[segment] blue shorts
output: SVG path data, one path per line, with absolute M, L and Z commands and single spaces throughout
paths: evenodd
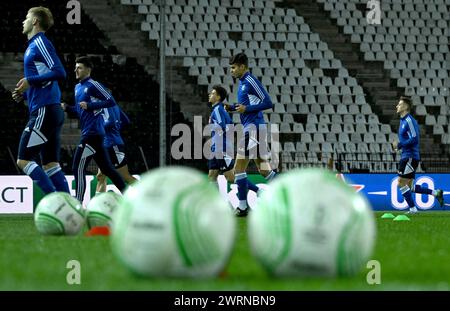
M 419 160 L 411 158 L 404 158 L 400 160 L 399 165 L 398 176 L 404 178 L 410 179 L 414 179 L 415 177 L 416 170 L 418 166 L 419 162 Z
M 127 165 L 127 159 L 125 151 L 125 146 L 122 144 L 118 145 L 114 145 L 106 148 L 109 154 L 112 163 L 116 169 L 119 168 L 123 167 Z
M 60 137 L 61 131 L 64 121 L 64 112 L 60 104 L 53 104 L 44 106 L 32 112 L 26 127 L 22 134 L 19 146 L 18 155 L 18 159 L 30 161 L 35 160 L 40 153 L 41 156 L 42 164 L 47 164 L 51 162 L 59 162 L 60 158 Z
M 270 153 L 268 143 L 267 130 L 267 126 L 263 125 L 261 126 L 257 126 L 257 128 L 246 131 L 241 139 L 238 144 L 238 154 L 246 158 L 253 159 L 259 159 L 268 160 L 270 157 Z
M 221 173 L 229 171 L 234 168 L 235 160 L 228 156 L 224 156 L 223 158 L 218 158 L 220 159 L 215 158 L 208 160 L 208 166 L 209 170 L 219 170 L 220 172 Z

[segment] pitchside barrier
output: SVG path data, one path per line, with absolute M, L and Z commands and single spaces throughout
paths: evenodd
M 407 209 L 407 205 L 397 187 L 397 178 L 395 174 L 337 174 L 336 178 L 343 180 L 357 191 L 365 195 L 371 203 L 373 209 L 377 211 L 399 211 Z M 32 213 L 33 209 L 43 197 L 42 191 L 32 181 L 28 176 L 12 175 L 14 176 L 0 176 L 0 214 L 28 213 Z M 444 190 L 444 197 L 446 202 L 450 204 L 450 174 L 416 174 L 415 183 L 432 189 L 439 188 Z M 414 194 L 416 204 L 419 209 L 438 211 L 450 209 L 450 206 L 445 206 L 442 209 L 434 197 L 420 194 Z M 228 199 L 231 205 L 235 207 L 238 205 L 237 192 L 237 187 L 235 184 L 227 185 L 225 178 L 219 175 L 219 189 L 224 198 Z M 88 204 L 89 200 L 94 196 L 97 182 L 95 176 L 91 175 L 87 177 L 87 183 L 86 192 L 84 200 L 84 207 Z M 265 179 L 258 175 L 251 175 L 250 173 L 249 178 L 260 187 L 266 188 Z M 248 199 L 250 207 L 254 207 L 257 199 L 256 194 L 250 190 L 248 195 Z M 67 179 L 71 187 L 72 195 L 75 195 L 74 177 L 69 175 Z M 107 190 L 118 192 L 117 188 L 108 181 Z M 316 190 L 320 193 L 320 188 Z

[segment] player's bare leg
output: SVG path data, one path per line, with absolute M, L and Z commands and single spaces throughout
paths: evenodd
M 22 170 L 32 161 L 18 159 L 16 163 L 18 167 Z
M 234 169 L 224 172 L 224 175 L 227 181 L 227 182 L 232 183 L 234 183 L 235 177 Z
M 97 180 L 96 193 L 106 192 L 107 183 L 106 180 L 106 175 L 103 174 L 99 168 L 98 171 L 97 176 L 96 174 Z
M 270 173 L 272 170 L 269 161 L 262 159 L 258 159 L 260 158 L 254 160 L 259 172 L 263 177 L 267 177 Z
M 208 178 L 211 184 L 212 184 L 218 188 L 218 186 L 217 179 L 219 174 L 219 170 L 209 170 L 208 174 Z
M 137 179 L 130 174 L 127 165 L 124 166 L 116 169 L 117 171 L 127 184 L 130 185 L 138 181 L 137 180 Z M 98 193 L 102 192 L 106 192 L 107 184 L 107 182 L 106 175 L 103 174 L 99 168 L 97 175 L 97 183 L 96 192 Z
M 258 158 L 254 160 L 260 174 L 269 182 L 273 179 L 276 175 L 275 171 L 272 170 L 269 160 L 260 158 Z
M 250 161 L 250 160 L 238 154 L 235 162 L 234 171 L 236 175 L 238 174 L 245 173 L 247 168 Z
M 138 181 L 137 180 L 137 179 L 130 174 L 127 165 L 125 165 L 121 167 L 116 169 L 128 185 L 130 185 Z

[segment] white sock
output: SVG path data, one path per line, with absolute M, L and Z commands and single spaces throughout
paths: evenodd
M 245 200 L 240 200 L 239 203 L 239 207 L 242 211 L 243 210 L 247 209 L 247 201 Z

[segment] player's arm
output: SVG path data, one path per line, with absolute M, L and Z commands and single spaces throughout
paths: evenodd
M 43 60 L 49 69 L 49 71 L 43 74 L 39 74 L 31 76 L 25 77 L 29 84 L 35 86 L 40 86 L 44 82 L 62 80 L 66 78 L 66 73 L 62 64 L 53 46 L 50 42 L 46 41 L 42 41 L 42 44 L 38 44 L 37 49 L 41 56 Z
M 61 102 L 61 105 L 62 109 L 70 115 L 75 116 L 78 118 L 80 117 L 79 113 L 75 105 L 76 103 L 76 96 L 75 98 L 74 96 L 75 101 L 74 102 L 75 104 L 71 105 L 66 103 L 67 102 Z
M 212 125 L 212 130 L 218 135 L 222 135 L 223 129 L 220 123 L 221 123 L 221 118 L 220 114 L 218 114 L 216 109 L 214 109 L 211 114 L 209 120 L 210 118 L 209 124 Z
M 18 90 L 14 90 L 12 93 L 12 97 L 15 102 L 20 103 L 26 100 L 27 100 L 27 93 L 25 92 L 19 92 Z
M 92 83 L 89 87 L 89 91 L 90 95 L 94 97 L 99 99 L 99 101 L 95 102 L 91 102 L 87 103 L 87 110 L 97 110 L 103 108 L 107 108 L 112 107 L 117 104 L 113 97 L 102 85 L 97 82 L 94 83 Z
M 63 102 L 62 101 L 61 106 L 65 112 L 66 111 L 68 114 L 72 114 L 78 116 L 78 112 L 75 107 L 75 106 L 67 104 L 68 103 Z
M 107 131 L 108 130 L 113 127 L 115 123 L 115 119 L 112 116 L 112 112 L 108 109 L 110 108 L 105 108 L 103 113 L 104 121 L 104 127 Z M 105 111 L 109 112 L 106 115 Z
M 408 131 L 409 135 L 408 134 L 409 138 L 408 139 L 403 141 L 399 141 L 397 145 L 397 149 L 407 148 L 412 146 L 418 143 L 417 130 L 419 129 L 414 128 L 414 125 L 412 129 L 409 122 L 407 122 Z
M 225 132 L 226 132 L 227 122 L 226 122 L 229 117 L 228 113 L 227 113 L 223 107 L 219 107 L 219 109 L 214 110 L 214 118 L 213 116 L 214 123 L 215 123 L 220 126 L 221 132 L 219 133 L 220 135 Z
M 236 111 L 236 104 L 234 104 L 224 103 L 225 110 L 228 112 L 232 112 Z
M 273 104 L 269 95 L 262 85 L 260 85 L 257 81 L 255 85 L 251 84 L 249 84 L 250 87 L 252 91 L 251 93 L 260 98 L 260 103 L 259 103 L 255 105 L 249 105 L 245 107 L 245 112 L 255 112 L 262 111 L 267 109 L 271 109 L 273 108 Z

